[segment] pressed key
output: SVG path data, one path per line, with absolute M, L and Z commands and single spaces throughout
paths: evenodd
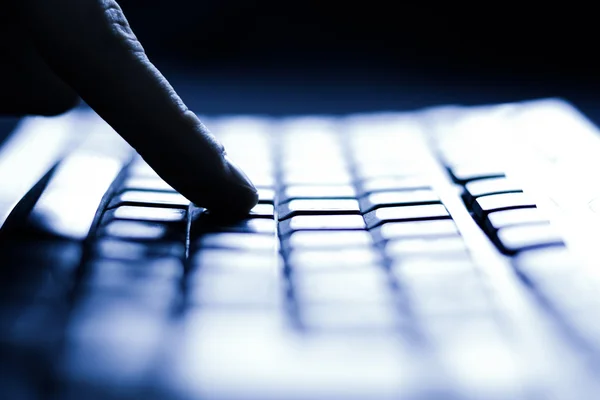
M 467 249 L 462 238 L 457 235 L 452 237 L 423 238 L 403 239 L 393 240 L 388 242 L 385 247 L 386 254 L 390 257 L 399 259 L 423 256 L 430 257 L 446 257 L 450 258 L 457 257 L 465 257 L 467 253 Z
M 278 246 L 278 241 L 275 235 L 256 235 L 245 233 L 234 233 L 225 232 L 221 233 L 208 233 L 202 236 L 194 243 L 193 248 L 214 248 L 231 249 L 257 251 L 268 251 L 275 252 Z
M 158 178 L 152 177 L 137 177 L 133 176 L 126 179 L 123 185 L 122 190 L 135 190 L 156 191 L 171 192 L 175 192 L 175 190 L 163 180 Z
M 382 262 L 382 256 L 373 248 L 366 247 L 362 248 L 358 248 L 327 250 L 295 250 L 291 252 L 288 258 L 288 262 L 291 267 L 303 271 L 342 270 L 352 267 L 362 267 L 377 268 Z
M 537 223 L 548 222 L 548 221 L 537 208 L 521 208 L 517 209 L 513 209 L 492 212 L 487 215 L 484 223 L 486 231 L 490 232 L 490 233 L 502 228 L 510 226 Z
M 440 200 L 437 194 L 431 189 L 420 189 L 416 190 L 411 190 L 389 191 L 372 193 L 361 198 L 360 203 L 361 211 L 364 213 L 371 211 L 376 208 L 384 207 L 410 205 L 440 203 Z
M 216 221 L 211 218 L 204 218 L 200 217 L 193 222 L 191 229 L 191 235 L 197 235 L 209 232 L 227 232 L 250 233 L 274 235 L 276 232 L 276 224 L 273 219 L 261 218 L 253 218 L 235 222 L 222 222 Z
M 280 231 L 283 236 L 299 230 L 365 230 L 365 222 L 361 215 L 320 215 L 318 216 L 297 216 L 281 222 L 279 225 Z
M 365 214 L 364 217 L 368 228 L 371 229 L 385 222 L 423 220 L 451 218 L 446 208 L 441 204 L 433 204 L 431 205 L 421 205 L 397 207 L 380 208 Z
M 292 234 L 284 241 L 284 245 L 292 249 L 302 250 L 332 249 L 330 248 L 352 248 L 368 246 L 372 245 L 373 241 L 371 235 L 366 231 L 300 231 Z
M 278 208 L 279 219 L 282 220 L 289 218 L 296 215 L 322 215 L 345 214 L 359 214 L 360 212 L 358 201 L 353 199 L 296 199 L 281 205 Z
M 186 209 L 170 208 L 146 207 L 122 206 L 115 209 L 107 211 L 105 214 L 105 218 L 110 219 L 135 220 L 158 222 L 183 222 L 186 218 L 187 213 Z
M 483 219 L 488 213 L 495 211 L 522 208 L 536 208 L 535 202 L 523 193 L 502 193 L 504 194 L 499 194 L 484 196 L 479 198 L 474 201 L 472 207 L 475 214 L 479 219 Z
M 356 198 L 356 191 L 352 186 L 348 185 L 294 185 L 292 186 L 288 186 L 281 194 L 281 204 L 294 199 L 326 199 L 328 198 L 339 199 Z
M 130 240 L 160 240 L 183 239 L 183 229 L 178 232 L 167 224 L 151 222 L 141 221 L 116 220 L 109 223 L 100 229 L 100 235 L 104 235 L 115 238 Z
M 517 192 L 522 192 L 522 189 L 512 181 L 503 176 L 498 178 L 484 179 L 468 182 L 465 187 L 465 198 L 469 206 L 477 197 L 494 194 Z
M 521 251 L 538 247 L 557 246 L 565 245 L 562 238 L 552 227 L 549 223 L 539 223 L 537 224 L 532 224 L 508 227 L 500 229 L 497 233 L 497 239 L 504 252 L 511 254 Z
M 396 177 L 386 177 L 370 179 L 363 181 L 361 185 L 360 196 L 374 192 L 396 190 L 423 189 L 427 189 L 431 187 L 431 180 L 423 176 L 400 176 Z
M 409 221 L 407 222 L 394 222 L 386 223 L 379 227 L 375 228 L 372 232 L 377 240 L 387 240 L 407 238 L 429 237 L 446 236 L 453 236 L 459 234 L 456 224 L 450 219 L 443 219 L 441 220 Z
M 129 190 L 115 196 L 110 202 L 108 208 L 114 208 L 123 205 L 155 206 L 185 208 L 191 203 L 184 196 L 176 192 L 157 192 L 149 191 Z
M 275 192 L 273 189 L 267 188 L 262 188 L 258 187 L 257 190 L 260 204 L 265 203 L 270 204 L 274 204 L 275 200 Z
M 473 164 L 466 165 L 458 166 L 451 168 L 451 173 L 455 182 L 462 184 L 472 181 L 482 179 L 505 177 L 504 169 L 494 166 L 489 166 Z

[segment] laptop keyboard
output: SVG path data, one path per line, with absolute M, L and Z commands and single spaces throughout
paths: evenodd
M 163 181 L 143 160 L 126 149 L 120 157 L 102 157 L 93 152 L 97 145 L 85 144 L 58 164 L 29 216 L 27 234 L 51 231 L 63 237 L 83 239 L 85 244 L 81 257 L 62 251 L 49 252 L 48 263 L 61 264 L 62 283 L 51 295 L 70 293 L 70 309 L 64 327 L 67 343 L 84 343 L 81 354 L 67 352 L 61 374 L 82 382 L 89 378 L 127 381 L 149 373 L 145 366 L 168 335 L 159 316 L 178 317 L 194 310 L 242 313 L 228 319 L 231 331 L 217 331 L 234 341 L 240 339 L 240 315 L 268 314 L 271 322 L 283 318 L 285 327 L 298 334 L 324 334 L 342 338 L 392 334 L 404 338 L 410 351 L 437 353 L 451 371 L 470 367 L 462 364 L 470 350 L 480 359 L 510 354 L 503 364 L 488 367 L 493 381 L 501 369 L 515 386 L 519 384 L 514 325 L 509 327 L 510 311 L 498 285 L 485 272 L 485 251 L 516 270 L 518 278 L 566 333 L 566 337 L 589 350 L 599 345 L 596 325 L 580 315 L 568 317 L 574 298 L 583 299 L 594 290 L 580 275 L 564 272 L 578 268 L 563 240 L 535 201 L 506 171 L 497 157 L 484 157 L 471 151 L 468 142 L 450 145 L 430 143 L 411 119 L 393 114 L 344 118 L 317 117 L 280 119 L 253 117 L 204 118 L 205 122 L 223 142 L 230 156 L 247 172 L 259 191 L 259 202 L 244 220 L 226 221 L 192 204 Z M 104 367 L 87 363 L 96 340 L 109 340 L 111 355 L 123 350 L 128 356 Z M 109 329 L 118 320 L 123 337 Z M 478 229 L 479 241 L 473 239 L 468 226 Z M 465 340 L 472 341 L 473 349 L 467 349 Z M 268 334 L 256 340 L 272 340 Z

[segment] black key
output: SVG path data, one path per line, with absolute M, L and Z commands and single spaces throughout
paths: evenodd
M 99 236 L 108 236 L 113 238 L 129 240 L 151 241 L 170 240 L 182 240 L 184 235 L 183 229 L 177 230 L 168 224 L 140 221 L 115 220 L 102 227 L 99 231 Z
M 537 208 L 521 208 L 517 209 L 514 209 L 492 212 L 487 215 L 484 224 L 487 232 L 492 233 L 497 230 L 506 227 L 517 225 L 536 223 L 548 222 L 548 221 Z
M 468 182 L 465 187 L 465 199 L 468 205 L 469 205 L 478 197 L 487 195 L 505 193 L 518 192 L 522 192 L 522 189 L 512 181 L 503 176 L 499 178 L 484 179 Z
M 560 235 L 554 230 L 550 224 L 546 223 L 533 224 L 516 226 L 502 228 L 497 233 L 497 240 L 502 249 L 505 253 L 512 254 L 525 250 L 539 247 L 560 246 L 564 246 L 564 243 Z
M 360 195 L 363 196 L 370 193 L 382 191 L 399 190 L 422 189 L 427 189 L 431 187 L 431 181 L 425 177 L 421 176 L 401 176 L 397 177 L 386 177 L 370 179 L 363 181 L 360 186 Z
M 159 222 L 176 222 L 180 223 L 186 220 L 187 210 L 176 208 L 142 207 L 128 206 L 122 206 L 115 209 L 107 211 L 105 214 L 105 220 L 133 220 Z
M 356 191 L 351 185 L 317 185 L 313 186 L 309 185 L 297 185 L 295 186 L 287 186 L 283 192 L 282 191 L 280 205 L 294 199 L 350 199 L 356 197 Z
M 122 190 L 126 191 L 131 190 L 136 190 L 162 192 L 177 192 L 163 180 L 155 177 L 137 177 L 133 176 L 126 179 L 123 185 Z
M 473 164 L 453 167 L 450 171 L 455 182 L 461 184 L 465 184 L 468 182 L 481 179 L 498 178 L 505 176 L 504 170 L 496 166 L 485 166 Z
M 374 229 L 372 233 L 377 240 L 386 240 L 410 238 L 430 237 L 451 236 L 455 236 L 459 234 L 456 224 L 450 219 L 442 219 L 440 220 L 412 221 L 408 222 L 396 222 L 386 223 L 381 226 Z
M 371 229 L 386 222 L 393 222 L 441 219 L 449 219 L 450 215 L 446 209 L 442 204 L 433 204 L 429 205 L 421 205 L 398 207 L 390 207 L 377 209 L 366 214 L 364 216 L 368 229 Z
M 473 211 L 478 219 L 482 219 L 489 213 L 496 211 L 523 208 L 536 208 L 535 202 L 523 193 L 504 193 L 502 194 L 498 194 L 480 197 L 473 202 Z
M 323 215 L 346 214 L 359 214 L 360 212 L 358 201 L 353 199 L 296 199 L 281 205 L 278 208 L 279 219 L 282 220 L 298 215 Z
M 431 189 L 419 189 L 415 190 L 388 191 L 372 193 L 361 198 L 360 203 L 361 211 L 365 213 L 381 207 L 399 206 L 425 204 L 431 204 L 440 203 L 440 200 L 437 194 Z
M 184 196 L 176 192 L 157 192 L 149 191 L 129 190 L 116 195 L 110 202 L 108 208 L 113 208 L 124 205 L 145 206 L 153 206 L 177 208 L 187 208 L 190 203 Z
M 140 243 L 111 239 L 101 239 L 96 242 L 93 249 L 93 253 L 96 258 L 103 259 L 121 260 L 128 261 L 142 261 L 148 259 L 153 259 L 161 257 L 170 257 L 183 258 L 185 251 L 185 247 L 183 243 L 179 242 L 167 242 L 155 243 L 151 245 Z
M 202 248 L 210 248 L 233 249 L 242 250 L 275 252 L 278 247 L 278 241 L 275 235 L 271 235 L 240 233 L 223 232 L 221 233 L 209 233 L 202 236 L 192 245 L 193 249 Z
M 280 231 L 282 235 L 286 235 L 295 231 L 310 230 L 365 230 L 365 222 L 361 215 L 321 215 L 319 216 L 297 216 L 287 220 L 283 221 L 279 224 Z

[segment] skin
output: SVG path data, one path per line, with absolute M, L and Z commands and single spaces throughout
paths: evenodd
M 197 205 L 218 213 L 244 215 L 258 202 L 256 190 L 250 181 L 227 156 L 223 147 L 192 112 L 188 109 L 165 78 L 149 60 L 118 4 L 112 0 L 19 0 L 7 5 L 0 17 L 0 79 L 3 79 L 0 100 L 0 113 L 16 115 L 56 115 L 71 109 L 81 98 L 137 150 L 155 171 L 173 187 Z

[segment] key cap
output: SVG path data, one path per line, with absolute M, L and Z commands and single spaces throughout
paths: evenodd
M 250 211 L 250 215 L 253 217 L 272 218 L 270 219 L 274 218 L 274 207 L 272 204 L 266 203 L 259 203 Z
M 122 190 L 126 191 L 131 190 L 141 191 L 168 192 L 176 192 L 171 186 L 167 184 L 164 180 L 151 177 L 139 177 L 131 176 L 125 180 L 123 185 Z
M 84 284 L 89 285 L 128 290 L 127 286 L 132 285 L 131 290 L 134 290 L 133 285 L 138 282 L 142 285 L 145 283 L 151 284 L 162 283 L 166 283 L 171 286 L 176 286 L 179 280 L 183 278 L 184 267 L 181 259 L 174 257 L 159 257 L 161 258 L 148 259 L 141 262 L 127 262 L 112 260 L 98 260 L 90 262 L 85 266 L 89 272 Z
M 276 224 L 273 219 L 263 218 L 252 218 L 234 222 L 226 221 L 216 220 L 207 214 L 203 214 L 195 219 L 192 223 L 191 234 L 196 237 L 205 233 L 216 232 L 249 233 L 272 235 L 276 234 Z
M 522 189 L 512 181 L 503 176 L 499 178 L 484 179 L 468 182 L 465 186 L 465 199 L 468 206 L 478 197 L 492 194 L 509 193 L 522 192 Z
M 433 204 L 431 205 L 421 205 L 397 207 L 380 208 L 365 214 L 364 216 L 368 229 L 371 229 L 386 222 L 396 222 L 421 220 L 444 219 L 451 218 L 445 207 L 441 204 Z
M 482 219 L 489 213 L 495 211 L 506 210 L 520 208 L 532 208 L 536 207 L 535 202 L 523 193 L 505 193 L 503 194 L 498 194 L 480 197 L 473 202 L 473 211 L 478 219 Z
M 148 259 L 153 259 L 159 257 L 170 257 L 183 258 L 185 251 L 185 247 L 183 243 L 172 242 L 170 243 L 157 243 L 150 245 L 107 238 L 99 240 L 94 244 L 93 254 L 100 259 L 122 260 L 141 261 Z
M 355 269 L 338 272 L 300 273 L 294 275 L 293 280 L 294 291 L 298 300 L 302 304 L 310 303 L 315 304 L 329 304 L 342 303 L 351 307 L 355 304 L 363 304 L 384 303 L 392 301 L 390 285 L 386 275 L 382 270 L 374 269 Z
M 414 279 L 421 280 L 423 276 L 429 277 L 433 280 L 436 279 L 443 280 L 445 276 L 457 276 L 461 274 L 470 275 L 474 273 L 476 266 L 472 260 L 468 256 L 452 258 L 435 258 L 435 255 L 428 255 L 424 257 L 397 259 L 393 261 L 390 270 L 397 278 L 400 283 Z
M 303 171 L 288 172 L 283 174 L 282 181 L 284 185 L 315 185 L 313 184 L 322 185 L 348 185 L 352 183 L 352 178 L 349 172 L 345 171 L 338 171 L 338 172 L 330 170 L 325 166 L 322 171 L 316 172 L 312 174 L 308 174 Z
M 298 215 L 323 215 L 346 214 L 358 214 L 360 213 L 358 201 L 353 199 L 297 199 L 278 206 L 279 221 Z
M 300 317 L 302 325 L 311 331 L 322 332 L 333 332 L 345 335 L 354 333 L 393 332 L 400 328 L 401 324 L 397 311 L 392 304 L 353 304 L 351 308 L 344 304 L 307 304 L 300 309 Z
M 373 235 L 378 241 L 388 240 L 410 238 L 448 236 L 454 236 L 459 234 L 456 224 L 451 219 L 443 219 L 441 220 L 411 221 L 407 222 L 394 222 L 386 223 L 372 230 Z
M 491 165 L 490 166 L 471 164 L 453 167 L 450 171 L 455 182 L 463 185 L 468 182 L 481 179 L 500 178 L 505 176 L 503 168 Z
M 234 251 L 227 249 L 211 249 L 207 248 L 196 251 L 191 258 L 191 266 L 196 270 L 191 274 L 190 279 L 196 279 L 194 276 L 198 274 L 213 273 L 267 273 L 278 274 L 281 264 L 281 260 L 278 255 L 264 252 Z
M 548 222 L 548 221 L 537 208 L 523 208 L 519 209 L 514 209 L 492 212 L 488 214 L 484 222 L 484 225 L 487 232 L 492 233 L 499 229 L 510 226 L 527 224 Z
M 395 206 L 399 206 L 425 204 L 431 204 L 440 203 L 440 199 L 434 191 L 429 189 L 421 189 L 419 190 L 408 190 L 398 191 L 380 192 L 372 193 L 360 199 L 360 207 L 362 212 L 365 213 L 373 210 L 377 208 Z
M 423 256 L 430 257 L 443 257 L 447 258 L 460 257 L 466 257 L 467 253 L 467 249 L 462 238 L 458 236 L 452 237 L 425 238 L 403 239 L 389 241 L 385 246 L 385 251 L 388 256 L 392 258 L 397 258 L 401 259 L 406 258 Z
M 257 188 L 259 199 L 259 204 L 274 204 L 275 200 L 275 192 L 273 189 L 267 188 L 263 188 L 259 187 Z
M 363 267 L 376 268 L 382 264 L 382 256 L 372 248 L 365 248 L 326 250 L 304 250 L 292 251 L 288 258 L 288 264 L 293 268 L 303 271 L 342 270 L 354 267 Z
M 283 192 L 282 191 L 280 205 L 294 199 L 324 199 L 328 198 L 337 199 L 341 199 L 356 198 L 356 191 L 351 185 L 317 185 L 313 186 L 309 185 L 297 185 L 295 186 L 287 186 Z
M 421 176 L 400 176 L 398 177 L 390 177 L 369 179 L 364 181 L 360 184 L 360 195 L 363 196 L 370 193 L 381 191 L 419 189 L 429 189 L 431 185 L 431 181 L 427 177 Z
M 121 193 L 115 196 L 110 202 L 108 208 L 115 208 L 123 205 L 144 206 L 179 208 L 187 208 L 190 203 L 185 197 L 178 193 L 174 192 L 164 192 L 142 191 L 129 190 Z
M 279 277 L 275 274 L 245 273 L 238 274 L 234 273 L 212 273 L 204 274 L 200 273 L 189 288 L 189 296 L 191 304 L 209 307 L 223 307 L 239 309 L 260 308 L 278 309 L 281 305 L 283 294 Z
M 560 235 L 554 230 L 550 224 L 544 223 L 508 227 L 500 229 L 497 234 L 497 238 L 502 250 L 510 255 L 524 250 L 538 247 L 557 246 L 563 246 L 564 243 Z
M 330 249 L 335 248 L 350 248 L 370 246 L 374 243 L 370 234 L 365 231 L 298 231 L 289 236 L 284 242 L 284 246 L 289 249 L 304 250 Z
M 208 233 L 196 240 L 192 247 L 193 249 L 204 248 L 212 248 L 229 249 L 244 250 L 260 252 L 275 252 L 278 247 L 278 241 L 275 235 L 260 235 L 244 233 Z
M 129 240 L 151 241 L 170 240 L 183 240 L 184 236 L 183 229 L 179 230 L 175 230 L 171 225 L 151 222 L 119 220 L 115 220 L 100 228 L 99 233 L 100 236 L 108 236 L 114 238 Z
M 132 220 L 158 222 L 169 223 L 180 223 L 186 220 L 187 212 L 185 209 L 168 208 L 148 207 L 123 206 L 107 211 L 104 216 L 105 220 L 109 221 L 114 219 L 117 220 Z
M 287 235 L 295 231 L 304 230 L 365 230 L 365 222 L 361 215 L 321 215 L 319 216 L 297 216 L 281 222 L 279 228 L 282 235 Z

